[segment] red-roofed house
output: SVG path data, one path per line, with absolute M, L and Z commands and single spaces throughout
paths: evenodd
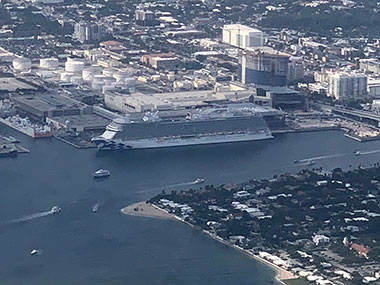
M 369 249 L 363 245 L 358 244 L 356 243 L 352 243 L 350 247 L 351 250 L 355 250 L 358 254 L 360 256 L 362 256 L 368 259 L 368 257 Z

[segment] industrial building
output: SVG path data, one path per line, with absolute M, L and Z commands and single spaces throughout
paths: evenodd
M 264 35 L 262 31 L 244 25 L 238 24 L 233 24 L 231 25 L 225 25 L 222 29 L 222 39 L 223 43 L 226 43 L 244 49 L 250 47 L 264 46 Z
M 221 90 L 217 91 L 211 90 L 198 90 L 162 93 L 147 94 L 123 92 L 119 90 L 108 91 L 104 93 L 105 98 L 105 102 L 108 108 L 124 113 L 144 112 L 158 110 L 169 110 L 177 108 L 191 108 L 195 106 L 206 106 L 216 102 L 231 101 L 248 101 L 254 94 L 255 91 L 241 88 L 239 89 L 235 88 L 234 91 L 232 88 L 227 90 Z M 259 100 L 261 105 L 266 106 L 270 106 L 267 100 Z M 253 98 L 251 102 L 256 102 Z
M 177 56 L 175 54 L 171 53 L 162 53 L 158 54 L 150 54 L 142 55 L 139 61 L 146 65 L 156 69 L 167 70 L 174 70 L 180 68 L 181 64 L 181 62 Z
M 101 40 L 103 36 L 103 30 L 101 26 L 96 23 L 92 22 L 87 22 L 83 21 L 75 24 L 74 33 L 73 37 L 82 43 L 88 43 L 97 42 Z
M 258 98 L 269 98 L 272 105 L 270 105 L 274 108 L 284 110 L 304 110 L 306 107 L 306 100 L 305 96 L 298 91 L 285 87 L 258 86 L 256 89 L 255 99 L 258 100 Z
M 342 100 L 362 98 L 362 97 L 367 95 L 367 78 L 364 74 L 360 73 L 348 72 L 341 72 L 331 72 L 328 77 L 328 83 L 327 96 L 331 97 L 337 100 Z
M 242 84 L 251 84 L 271 86 L 286 86 L 287 78 L 289 55 L 285 53 L 277 51 L 269 47 L 260 47 L 258 48 L 249 48 L 240 52 L 239 57 L 239 62 L 238 75 Z
M 84 115 L 71 115 L 67 116 L 49 117 L 46 118 L 46 122 L 49 126 L 53 126 L 55 129 L 60 130 L 79 132 L 97 130 L 104 130 L 107 125 L 109 124 L 110 120 L 95 114 L 86 114 Z
M 380 63 L 377 59 L 373 58 L 369 59 L 360 59 L 359 62 L 359 69 L 365 72 L 369 72 L 377 74 L 380 73 Z
M 17 110 L 33 118 L 42 122 L 45 122 L 47 117 L 52 117 L 76 115 L 88 114 L 92 113 L 91 107 L 85 104 L 67 97 L 52 93 L 47 94 L 30 95 L 22 96 L 14 96 L 10 99 L 17 105 Z

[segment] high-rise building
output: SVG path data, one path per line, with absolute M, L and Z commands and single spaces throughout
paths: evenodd
M 292 81 L 300 79 L 304 77 L 305 70 L 303 62 L 303 59 L 300 57 L 290 57 L 290 59 L 288 65 L 287 79 L 288 81 Z
M 74 37 L 82 43 L 88 43 L 97 42 L 101 40 L 103 36 L 103 28 L 96 23 L 91 22 L 87 22 L 81 21 L 83 22 L 76 23 L 75 26 L 74 33 Z
M 264 36 L 263 32 L 257 29 L 251 28 L 247 26 L 239 24 L 234 24 L 230 25 L 224 25 L 222 32 L 222 41 L 233 46 L 243 48 L 260 46 L 264 46 Z
M 138 10 L 135 11 L 135 15 L 136 23 L 140 25 L 147 26 L 151 26 L 155 24 L 155 16 L 154 12 L 151 11 L 138 9 Z
M 367 78 L 364 74 L 360 73 L 346 72 L 335 72 L 329 74 L 328 79 L 328 84 L 327 95 L 337 100 L 343 100 L 350 99 L 361 98 L 367 94 Z
M 285 53 L 277 51 L 268 47 L 261 47 L 257 48 L 248 48 L 240 52 L 239 59 L 239 67 L 238 72 L 240 80 L 244 84 L 252 84 L 270 86 L 286 86 L 287 78 L 289 55 Z

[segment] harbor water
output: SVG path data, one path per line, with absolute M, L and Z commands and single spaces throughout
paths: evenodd
M 40 140 L 34 140 L 1 125 L 0 132 L 20 139 L 22 145 L 29 149 L 30 153 L 20 155 L 16 158 L 0 158 L 0 274 L 1 284 L 217 284 L 253 284 L 258 285 L 275 284 L 275 273 L 271 268 L 256 261 L 243 254 L 212 239 L 202 233 L 176 221 L 160 220 L 122 215 L 119 209 L 132 203 L 150 198 L 163 190 L 169 191 L 201 187 L 192 183 L 196 178 L 204 178 L 207 184 L 215 184 L 241 182 L 253 178 L 266 178 L 286 172 L 295 172 L 306 167 L 321 167 L 328 169 L 339 167 L 346 169 L 380 161 L 380 141 L 360 143 L 343 136 L 342 132 L 334 131 L 285 134 L 277 135 L 273 140 L 243 143 L 149 150 L 100 152 L 94 149 L 78 150 L 52 138 Z M 92 172 L 100 168 L 109 169 L 112 175 L 105 179 L 92 179 Z M 62 208 L 60 213 L 52 214 L 50 210 L 54 204 Z M 301 161 L 311 159 L 316 163 L 311 166 L 303 165 Z M 42 254 L 33 256 L 29 253 L 34 249 L 40 249 Z M 92 208 L 99 203 L 98 211 L 94 213 Z M 362 155 L 353 156 L 358 149 Z

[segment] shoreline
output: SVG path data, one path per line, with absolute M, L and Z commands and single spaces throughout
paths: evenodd
M 276 265 L 262 258 L 258 255 L 252 253 L 236 245 L 232 245 L 218 236 L 215 235 L 206 230 L 201 229 L 198 227 L 182 219 L 175 215 L 170 213 L 163 209 L 155 205 L 147 203 L 146 201 L 142 201 L 130 205 L 121 209 L 121 212 L 126 215 L 133 216 L 162 219 L 173 220 L 177 220 L 187 225 L 200 230 L 201 232 L 206 234 L 213 239 L 222 243 L 241 252 L 258 261 L 270 267 L 276 271 L 275 279 L 282 284 L 286 284 L 282 281 L 297 278 L 294 274 L 288 271 L 283 268 Z

